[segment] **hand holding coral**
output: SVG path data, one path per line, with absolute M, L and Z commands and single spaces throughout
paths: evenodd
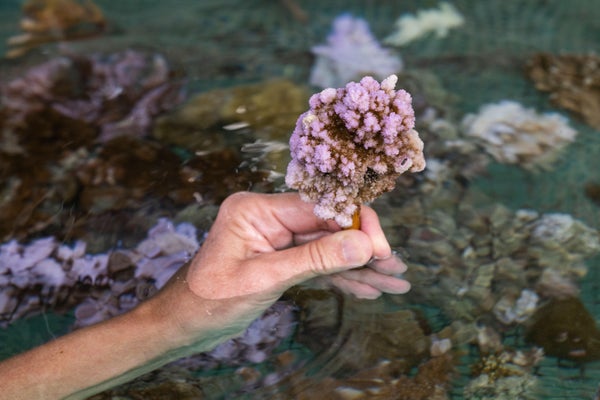
M 205 327 L 208 315 L 233 331 L 241 331 L 290 287 L 312 278 L 319 277 L 360 298 L 376 298 L 384 292 L 395 293 L 405 293 L 411 286 L 395 275 L 405 271 L 406 266 L 393 255 L 374 211 L 367 207 L 363 207 L 361 218 L 361 230 L 341 230 L 337 224 L 317 218 L 312 212 L 312 205 L 302 201 L 297 194 L 290 193 L 273 195 L 239 193 L 228 198 L 223 204 L 216 220 L 198 254 L 191 263 L 184 277 L 191 292 L 203 309 L 194 311 L 194 315 L 178 319 L 185 321 L 186 328 Z M 367 264 L 372 258 L 372 268 L 355 268 Z
M 161 291 L 129 312 L 95 325 L 83 328 L 6 361 L 0 363 L 0 386 L 6 399 L 54 398 L 82 399 L 140 375 L 178 358 L 210 349 L 241 332 L 289 287 L 315 277 L 325 277 L 345 291 L 361 297 L 374 298 L 383 292 L 402 293 L 408 290 L 408 283 L 393 275 L 404 271 L 404 264 L 393 257 L 374 210 L 364 206 L 361 215 L 361 230 L 341 230 L 337 224 L 317 218 L 312 212 L 312 205 L 304 202 L 294 193 L 268 195 L 241 193 L 229 197 L 222 205 L 219 214 L 198 254 L 168 282 Z M 355 268 L 368 262 L 376 258 L 372 268 Z
M 406 293 L 410 287 L 409 283 L 397 276 L 406 270 L 405 264 L 393 255 L 375 212 L 370 207 L 361 207 L 361 230 L 343 230 L 333 221 L 320 219 L 311 211 L 314 205 L 302 201 L 296 192 L 270 195 L 246 193 L 238 193 L 225 200 L 206 240 L 188 267 L 179 272 L 156 297 L 151 299 L 159 313 L 172 322 L 172 337 L 181 342 L 188 342 L 199 351 L 204 351 L 229 338 L 239 334 L 290 287 L 315 278 L 318 284 L 335 285 L 343 291 L 361 298 L 377 298 L 383 293 Z M 371 268 L 360 268 L 368 263 Z

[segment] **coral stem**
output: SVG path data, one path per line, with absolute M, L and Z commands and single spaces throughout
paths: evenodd
M 360 219 L 360 205 L 353 214 L 352 217 L 352 225 L 344 229 L 355 229 L 359 230 L 361 226 Z

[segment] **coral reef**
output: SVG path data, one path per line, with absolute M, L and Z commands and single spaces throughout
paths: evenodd
M 464 134 L 456 119 L 459 109 L 451 102 L 463 93 L 449 93 L 420 71 L 400 71 L 398 85 L 411 93 L 417 130 L 424 143 L 427 167 L 423 174 L 401 174 L 394 182 L 397 188 L 374 202 L 389 240 L 410 266 L 405 276 L 414 286 L 407 296 L 385 296 L 367 306 L 329 290 L 293 289 L 242 336 L 220 346 L 213 352 L 184 359 L 96 398 L 322 398 L 369 398 L 446 399 L 463 389 L 467 398 L 531 398 L 538 380 L 536 366 L 542 351 L 504 348 L 506 343 L 518 344 L 526 327 L 528 339 L 551 355 L 583 363 L 597 358 L 597 334 L 593 318 L 576 307 L 547 306 L 579 296 L 579 280 L 587 274 L 587 259 L 600 252 L 599 232 L 567 214 L 505 207 L 482 195 L 470 181 L 484 172 L 492 158 L 481 149 L 488 146 L 484 139 Z M 152 295 L 197 247 L 191 227 L 170 221 L 201 221 L 207 229 L 221 199 L 236 190 L 274 191 L 274 174 L 285 170 L 286 139 L 298 115 L 306 110 L 307 89 L 284 79 L 202 92 L 180 109 L 160 117 L 180 100 L 182 82 L 161 56 L 120 53 L 108 56 L 64 57 L 25 73 L 23 81 L 11 90 L 5 85 L 0 113 L 0 243 L 0 256 L 9 260 L 0 262 L 0 315 L 4 324 L 42 312 L 75 310 L 76 328 L 116 315 Z M 327 67 L 328 87 L 339 87 L 366 74 L 361 68 L 388 68 L 377 80 L 404 69 L 399 58 L 379 45 L 363 20 L 347 18 L 340 26 L 346 30 L 338 48 L 334 30 L 324 45 L 315 47 L 317 62 Z M 298 76 L 297 61 L 301 60 L 301 76 L 306 76 L 310 54 L 305 47 L 281 50 L 290 36 L 280 35 L 277 55 L 239 61 L 228 53 L 198 51 L 208 63 L 195 63 L 193 88 L 222 86 L 225 81 L 206 82 L 225 73 L 229 84 L 268 75 Z M 569 130 L 542 134 L 544 115 L 529 113 L 538 122 L 528 123 L 508 134 L 503 123 L 490 123 L 493 140 L 514 136 L 506 145 L 515 160 L 531 170 L 551 167 L 559 149 L 573 139 Z M 595 79 L 562 69 L 563 81 L 584 85 L 581 93 L 592 93 Z M 473 371 L 472 381 L 449 390 L 459 356 L 463 371 Z M 226 13 L 209 35 L 225 38 L 236 22 L 225 22 Z M 276 75 L 266 61 L 284 57 L 290 69 Z M 323 106 L 322 111 L 340 128 L 344 118 Z M 248 31 L 239 46 L 259 39 L 263 32 Z M 155 79 L 175 85 L 163 92 L 152 86 Z M 422 32 L 432 36 L 446 35 L 448 26 Z M 588 110 L 594 99 L 582 105 L 571 99 L 570 108 Z M 374 166 L 356 178 L 374 180 Z M 596 198 L 593 180 L 585 189 L 590 199 Z M 107 66 L 112 63 L 130 74 L 119 75 Z M 429 67 L 432 60 L 414 60 L 416 65 Z M 170 217 L 149 229 L 158 216 Z M 511 156 L 495 149 L 504 163 Z M 501 55 L 488 63 L 507 62 Z M 584 74 L 594 76 L 592 62 Z
M 550 100 L 556 105 L 566 109 L 578 115 L 593 128 L 600 129 L 600 56 L 593 54 L 580 55 L 574 54 L 557 55 L 546 53 L 537 53 L 529 60 L 526 68 L 527 74 L 538 90 L 550 93 Z
M 370 75 L 380 80 L 390 75 L 401 71 L 403 67 L 400 57 L 395 55 L 389 50 L 382 47 L 371 32 L 368 23 L 363 19 L 354 17 L 348 14 L 344 14 L 337 17 L 333 22 L 333 30 L 327 38 L 327 43 L 312 47 L 312 52 L 317 56 L 311 71 L 309 82 L 319 88 L 339 87 L 350 81 L 365 75 Z
M 382 41 L 386 44 L 396 46 L 402 46 L 430 34 L 434 34 L 438 38 L 442 38 L 446 36 L 450 29 L 461 26 L 464 22 L 464 18 L 452 4 L 447 2 L 441 2 L 438 8 L 419 10 L 416 15 L 410 14 L 403 15 L 395 22 L 396 30 Z
M 159 114 L 178 104 L 183 98 L 182 81 L 161 56 L 127 51 L 110 55 L 59 57 L 25 71 L 23 76 L 5 84 L 2 89 L 0 110 L 0 240 L 24 239 L 52 234 L 60 240 L 78 238 L 86 240 L 89 248 L 100 252 L 113 245 L 116 234 L 139 241 L 139 234 L 147 230 L 151 212 L 174 215 L 180 208 L 192 203 L 217 204 L 230 193 L 241 190 L 269 191 L 273 187 L 269 171 L 264 168 L 260 157 L 250 156 L 231 146 L 214 146 L 210 144 L 189 149 L 177 149 L 168 141 L 143 140 Z M 223 106 L 240 110 L 244 104 L 254 121 L 261 121 L 261 114 L 274 105 L 261 99 L 280 97 L 280 106 L 296 96 L 304 102 L 308 95 L 289 84 L 265 85 L 266 94 L 250 96 L 248 91 L 240 90 L 238 97 Z M 265 118 L 263 131 L 289 129 L 293 126 L 292 116 Z M 256 139 L 247 134 L 242 140 L 248 142 Z M 253 101 L 241 103 L 247 94 Z M 237 114 L 232 110 L 224 118 Z M 100 232 L 93 226 L 105 226 Z
M 16 58 L 22 56 L 32 49 L 46 43 L 60 41 L 79 39 L 99 35 L 106 29 L 107 22 L 100 8 L 90 0 L 27 0 L 22 7 L 24 16 L 20 23 L 23 34 L 9 38 L 7 42 L 9 48 L 6 54 L 6 58 Z
M 400 213 L 392 223 L 403 224 L 404 240 L 393 244 L 406 249 L 410 258 L 409 269 L 406 276 L 414 285 L 408 296 L 418 303 L 436 304 L 455 319 L 471 320 L 475 317 L 490 312 L 494 313 L 496 320 L 504 324 L 521 323 L 530 318 L 540 297 L 563 297 L 575 291 L 575 282 L 587 273 L 585 259 L 597 254 L 600 250 L 600 239 L 597 231 L 571 218 L 572 224 L 566 226 L 561 235 L 547 236 L 541 233 L 554 230 L 552 221 L 562 218 L 562 214 L 539 214 L 530 210 L 521 210 L 514 212 L 497 205 L 490 210 L 476 208 L 465 203 L 449 214 L 442 207 L 443 203 L 435 203 L 437 209 L 426 208 L 428 203 L 406 205 L 406 214 Z M 413 213 L 424 213 L 428 216 L 421 221 L 416 220 Z M 407 220 L 405 215 L 413 215 L 413 221 Z
M 538 114 L 532 109 L 528 109 L 516 102 L 504 100 L 498 103 L 484 105 L 480 109 L 478 114 L 469 114 L 465 116 L 462 122 L 466 134 L 476 138 L 481 143 L 485 150 L 501 163 L 516 164 L 530 170 L 543 169 L 550 169 L 562 149 L 576 138 L 577 132 L 569 126 L 566 118 L 556 113 Z
M 397 76 L 391 75 L 380 83 L 368 75 L 359 82 L 351 82 L 339 89 L 328 88 L 310 97 L 310 110 L 300 115 L 290 141 L 292 159 L 287 170 L 286 183 L 290 188 L 298 189 L 303 199 L 316 202 L 314 214 L 324 219 L 334 219 L 342 227 L 352 226 L 352 216 L 363 203 L 370 202 L 383 193 L 394 188 L 396 179 L 405 171 L 417 172 L 424 169 L 423 143 L 414 129 L 414 112 L 411 105 L 411 96 L 404 90 L 395 90 Z

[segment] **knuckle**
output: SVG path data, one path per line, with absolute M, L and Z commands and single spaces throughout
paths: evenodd
M 310 265 L 311 270 L 318 275 L 322 275 L 327 273 L 328 267 L 330 263 L 328 258 L 327 253 L 319 241 L 317 241 L 308 243 L 308 254 Z

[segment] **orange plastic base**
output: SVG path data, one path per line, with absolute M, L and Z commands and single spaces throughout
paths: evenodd
M 352 224 L 350 227 L 344 228 L 347 229 L 355 229 L 359 230 L 361 226 L 360 219 L 360 207 L 358 207 L 356 211 L 353 213 L 352 218 Z

